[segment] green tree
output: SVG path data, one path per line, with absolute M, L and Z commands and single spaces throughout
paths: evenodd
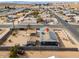
M 10 56 L 8 57 L 12 58 L 16 58 L 19 57 L 18 54 L 19 45 L 16 45 L 10 48 Z
M 42 22 L 43 22 L 43 20 L 40 16 L 37 20 L 37 23 Z
M 40 13 L 38 11 L 34 11 L 33 10 L 32 15 L 36 16 Z

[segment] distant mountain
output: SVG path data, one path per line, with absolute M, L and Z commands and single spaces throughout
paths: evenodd
M 48 1 L 44 1 L 34 2 L 30 1 L 32 2 L 26 1 L 2 1 L 4 2 L 0 2 L 0 4 L 3 3 L 7 4 L 5 3 L 9 4 L 41 4 L 54 3 L 65 3 L 66 2 L 67 3 L 75 3 L 76 2 L 77 3 L 78 3 L 79 3 L 79 2 L 78 2 L 75 1 L 75 2 L 72 1 L 72 2 L 63 1 L 63 2 L 61 1 L 54 1 L 52 2 Z
M 1 3 L 10 3 L 21 4 L 47 4 L 49 2 L 34 2 L 22 1 L 6 1 L 4 2 L 0 2 Z

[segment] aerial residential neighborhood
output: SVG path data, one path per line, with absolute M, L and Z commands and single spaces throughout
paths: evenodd
M 0 58 L 47 58 L 53 56 L 57 58 L 75 58 L 79 58 L 79 3 L 77 2 L 53 2 L 35 3 L 26 3 L 28 2 L 21 3 L 22 1 L 18 2 L 0 2 Z

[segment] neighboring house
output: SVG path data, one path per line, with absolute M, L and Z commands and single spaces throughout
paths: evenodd
M 79 16 L 74 16 L 75 22 L 78 23 L 79 23 Z

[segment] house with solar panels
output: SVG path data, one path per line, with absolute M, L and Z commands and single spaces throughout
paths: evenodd
M 39 39 L 40 43 L 40 46 L 50 46 L 55 47 L 59 47 L 58 37 L 57 36 L 56 32 L 52 31 L 51 31 L 47 28 L 42 28 L 44 29 L 40 29 L 39 34 L 40 32 L 40 41 Z

